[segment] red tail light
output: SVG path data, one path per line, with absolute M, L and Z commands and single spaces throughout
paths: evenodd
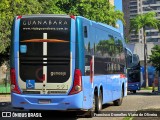
M 20 94 L 21 93 L 16 82 L 16 78 L 15 69 L 13 68 L 12 67 L 10 71 L 11 83 L 11 91 L 15 93 Z
M 76 69 L 74 75 L 74 81 L 73 86 L 69 94 L 70 95 L 80 93 L 78 92 L 82 91 L 82 75 L 80 70 L 78 69 Z
M 75 19 L 76 19 L 74 15 L 70 15 L 70 18 Z
M 120 74 L 120 78 L 125 78 L 127 77 L 123 74 Z
M 22 18 L 22 16 L 17 16 L 17 20 Z

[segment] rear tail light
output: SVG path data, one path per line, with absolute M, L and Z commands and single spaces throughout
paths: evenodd
M 70 15 L 70 18 L 75 19 L 77 18 L 73 15 Z
M 11 91 L 15 93 L 20 94 L 21 93 L 19 89 L 17 84 L 16 79 L 15 69 L 13 68 L 12 67 L 10 71 L 11 83 Z
M 120 78 L 125 78 L 127 77 L 123 74 L 120 74 Z
M 17 16 L 17 20 L 22 18 L 22 16 Z
M 82 91 L 82 75 L 80 70 L 78 69 L 76 69 L 74 75 L 74 79 L 73 86 L 69 94 L 69 95 L 76 94 Z

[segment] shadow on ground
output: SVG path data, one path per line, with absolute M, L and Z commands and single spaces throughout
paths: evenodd
M 158 91 L 153 92 L 148 90 L 144 91 L 138 91 L 135 93 L 128 92 L 128 95 L 137 95 L 150 96 L 160 95 L 160 93 L 158 93 Z

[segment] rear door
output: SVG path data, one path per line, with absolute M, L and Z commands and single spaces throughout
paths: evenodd
M 45 15 L 43 16 L 25 16 L 21 18 L 19 36 L 20 34 L 19 41 L 19 77 L 18 81 L 20 85 L 20 87 L 23 91 L 23 93 L 31 93 L 52 94 L 66 94 L 69 89 L 71 86 L 71 80 L 72 82 L 71 75 L 72 75 L 71 70 L 71 62 L 70 41 L 71 18 L 68 16 L 53 16 Z

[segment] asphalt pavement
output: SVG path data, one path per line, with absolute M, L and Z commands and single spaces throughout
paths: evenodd
M 103 109 L 102 111 L 103 113 L 108 112 L 120 112 L 124 113 L 129 111 L 133 111 L 146 110 L 151 109 L 156 111 L 157 109 L 160 113 L 160 94 L 156 93 L 158 92 L 152 93 L 152 91 L 150 90 L 140 90 L 142 91 L 137 91 L 137 93 L 136 94 L 128 92 L 128 96 L 123 99 L 123 102 L 121 106 L 114 106 L 113 103 L 110 103 L 103 105 Z M 56 116 L 55 119 L 69 119 L 76 120 L 74 119 L 83 120 L 103 120 L 123 120 L 124 117 L 111 117 L 101 116 L 101 115 L 97 117 L 90 118 L 86 118 L 82 116 L 77 116 L 75 117 L 71 111 L 71 113 L 67 113 L 57 112 L 52 115 L 59 115 L 61 116 L 59 117 Z M 15 110 L 12 108 L 10 103 L 11 99 L 10 95 L 0 95 L 0 104 L 1 104 L 0 108 L 4 110 L 5 111 L 13 110 L 11 111 Z M 148 120 L 150 117 L 135 117 L 134 120 Z M 152 118 L 156 120 L 160 119 L 160 118 L 152 117 L 150 118 Z M 68 115 L 71 116 L 73 115 L 73 117 L 68 117 Z M 27 118 L 24 118 L 21 120 L 25 119 Z M 3 107 L 2 106 L 3 103 Z

